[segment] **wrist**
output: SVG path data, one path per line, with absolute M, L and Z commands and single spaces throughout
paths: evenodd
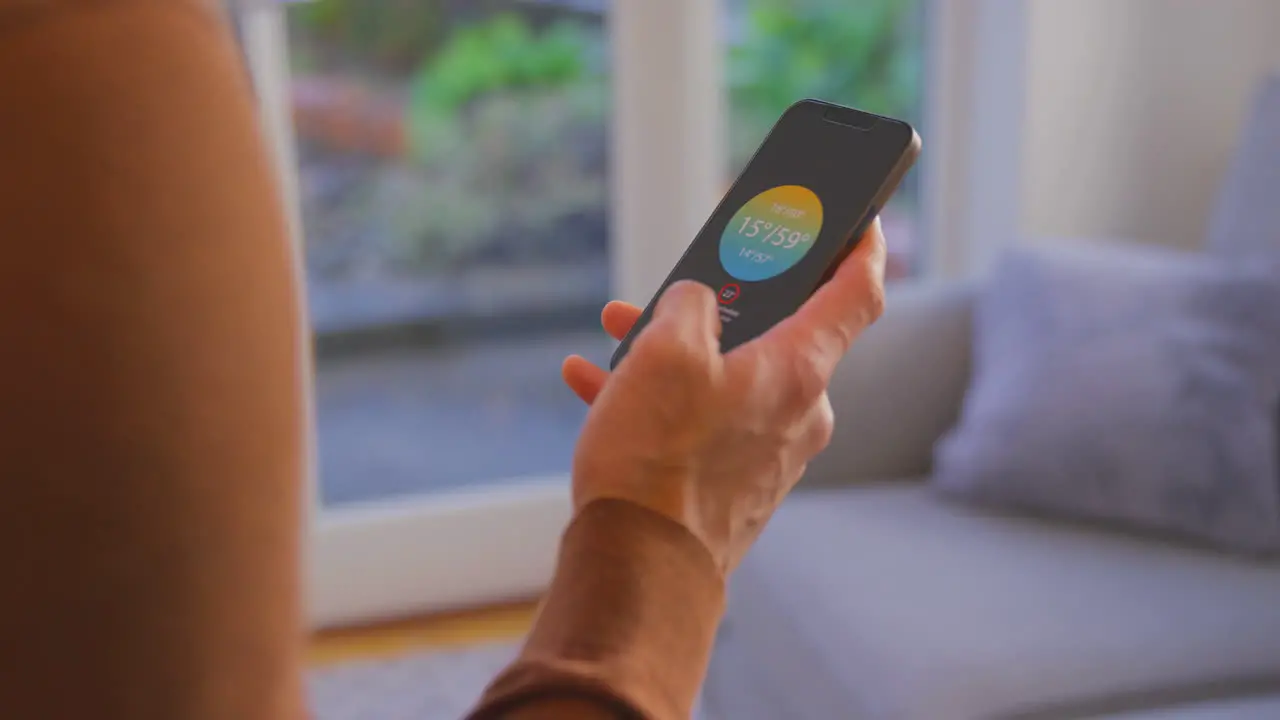
M 724 581 L 691 533 L 664 515 L 627 499 L 598 496 L 580 505 L 562 540 L 557 569 L 519 660 L 490 686 L 474 718 L 506 716 L 505 711 L 539 695 L 612 697 L 641 717 L 689 717 L 710 656 L 715 635 L 724 607 Z
M 637 473 L 582 474 L 574 474 L 574 497 L 575 515 L 595 500 L 619 500 L 657 514 L 677 524 L 697 541 L 709 556 L 722 576 L 726 574 L 729 563 L 727 532 L 719 532 L 722 523 L 716 523 L 708 512 L 713 509 L 700 502 L 695 473 L 687 468 L 651 468 Z

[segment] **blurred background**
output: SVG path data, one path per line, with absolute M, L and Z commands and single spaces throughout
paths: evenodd
M 565 470 L 584 410 L 558 380 L 558 360 L 573 351 L 603 362 L 611 346 L 598 330 L 598 310 L 610 296 L 611 55 L 606 24 L 609 3 L 580 1 L 316 0 L 287 10 L 291 111 L 294 118 L 306 266 L 318 353 L 317 391 L 322 492 L 327 502 L 347 502 Z M 920 0 L 869 0 L 855 13 L 831 0 L 732 0 L 721 7 L 716 40 L 722 44 L 727 125 L 726 188 L 783 110 L 798 98 L 817 97 L 919 122 L 922 97 L 922 13 Z M 894 248 L 893 276 L 906 278 L 919 265 L 918 184 L 914 174 L 884 216 Z
M 599 307 L 612 296 L 645 301 L 784 107 L 809 96 L 908 119 L 921 130 L 925 154 L 882 217 L 891 250 L 889 312 L 848 358 L 832 387 L 838 433 L 736 576 L 699 718 L 1280 718 L 1280 694 L 1280 482 L 1280 4 L 1271 0 L 413 0 L 246 1 L 233 14 L 296 219 L 314 336 L 315 473 L 309 568 L 319 670 L 313 688 L 322 718 L 454 716 L 510 654 L 551 571 L 557 538 L 568 516 L 566 474 L 585 409 L 560 382 L 559 362 L 572 352 L 605 364 L 614 344 L 598 329 Z

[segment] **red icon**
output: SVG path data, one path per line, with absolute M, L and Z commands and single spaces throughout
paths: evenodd
M 740 296 L 740 288 L 738 284 L 731 283 L 723 286 L 720 290 L 718 298 L 720 304 L 725 305 L 731 304 Z

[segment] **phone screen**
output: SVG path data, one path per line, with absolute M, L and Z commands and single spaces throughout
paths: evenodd
M 683 278 L 699 281 L 716 291 L 722 325 L 721 348 L 725 352 L 761 334 L 794 312 L 823 282 L 829 269 L 849 251 L 914 159 L 919 140 L 907 123 L 809 99 L 794 105 L 783 114 L 657 293 Z M 612 358 L 613 367 L 625 356 L 632 339 L 649 320 L 652 302 Z

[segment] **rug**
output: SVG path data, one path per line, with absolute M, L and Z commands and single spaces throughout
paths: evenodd
M 313 720 L 459 720 L 473 705 L 489 681 L 514 658 L 519 645 L 503 643 L 470 646 L 459 649 L 412 654 L 385 660 L 353 662 L 318 668 L 308 675 L 308 688 Z M 711 714 L 700 708 L 694 714 L 694 720 L 708 720 Z

